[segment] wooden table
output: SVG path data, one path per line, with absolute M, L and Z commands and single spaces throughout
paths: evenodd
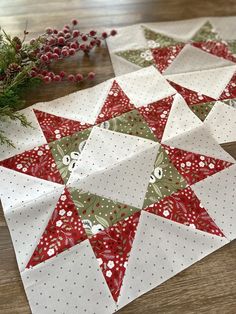
M 80 21 L 81 27 L 85 29 L 90 28 L 115 27 L 133 23 L 176 20 L 203 16 L 236 15 L 236 0 L 214 0 L 210 1 L 204 0 L 193 1 L 183 0 L 119 0 L 115 1 L 107 0 L 31 0 L 0 0 L 0 25 L 10 33 L 18 35 L 23 31 L 27 19 L 30 37 L 34 37 L 48 26 L 60 27 L 76 16 Z M 236 314 L 236 240 L 202 260 L 120 310 L 119 314 L 180 313 Z M 8 229 L 1 209 L 0 214 L 0 314 L 28 314 L 30 311 L 18 270 Z M 72 71 L 81 67 L 83 73 L 94 69 L 97 74 L 96 79 L 92 82 L 81 85 L 80 88 L 86 88 L 101 82 L 114 76 L 112 67 L 107 49 L 105 47 L 89 57 L 74 58 L 67 62 L 66 67 Z M 53 84 L 30 90 L 25 95 L 27 105 L 42 101 L 50 100 L 69 93 L 79 88 L 66 82 L 65 84 Z M 236 158 L 236 145 L 231 143 L 223 146 Z M 62 68 L 63 64 L 57 67 Z

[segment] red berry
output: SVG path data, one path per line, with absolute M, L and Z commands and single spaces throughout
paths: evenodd
M 63 78 L 65 77 L 66 73 L 63 71 L 60 72 L 60 77 Z
M 85 44 L 82 44 L 81 43 L 80 48 L 83 52 L 86 48 L 86 45 Z
M 46 55 L 50 60 L 52 57 L 52 53 L 51 52 L 47 52 Z
M 48 62 L 48 57 L 46 55 L 42 55 L 40 58 L 41 61 L 44 62 Z
M 53 79 L 53 80 L 58 82 L 62 80 L 61 79 L 60 75 L 55 75 Z
M 55 39 L 53 38 L 52 37 L 49 41 L 49 45 L 54 45 L 55 43 Z
M 30 73 L 31 78 L 32 77 L 34 77 L 38 74 L 36 72 L 32 70 Z
M 47 28 L 46 31 L 46 33 L 50 35 L 51 34 L 53 33 L 53 29 L 51 28 Z
M 48 76 L 53 79 L 55 75 L 54 72 L 48 72 Z
M 69 50 L 69 54 L 72 55 L 76 54 L 75 53 L 75 49 L 71 48 Z
M 67 39 L 71 38 L 71 34 L 70 33 L 66 33 L 65 36 L 66 40 Z
M 96 40 L 96 44 L 99 48 L 101 45 L 101 40 L 97 39 L 99 40 Z
M 88 79 L 92 80 L 93 78 L 94 80 L 95 74 L 94 72 L 90 72 L 88 75 Z
M 65 57 L 67 57 L 69 55 L 69 51 L 64 49 L 61 51 L 61 54 Z
M 73 19 L 72 21 L 72 25 L 74 25 L 74 26 L 78 24 L 78 20 L 77 19 Z
M 65 29 L 64 27 L 63 32 L 65 34 L 69 33 L 69 31 L 66 27 Z
M 71 48 L 76 49 L 78 48 L 78 44 L 75 42 L 73 42 L 70 46 Z
M 62 36 L 63 38 L 64 34 L 63 31 L 59 31 L 58 33 L 58 37 Z
M 78 81 L 78 82 L 83 80 L 83 75 L 79 73 L 77 74 L 76 75 L 76 81 Z
M 58 30 L 56 29 L 54 29 L 53 32 L 54 34 L 58 34 Z
M 105 31 L 104 33 L 103 31 L 102 36 L 104 39 L 108 37 L 108 35 Z
M 110 34 L 111 36 L 115 36 L 117 33 L 117 31 L 113 29 L 114 30 L 111 30 Z
M 92 40 L 91 39 L 90 44 L 92 47 L 96 45 L 96 41 L 95 40 Z
M 92 30 L 90 32 L 90 36 L 95 36 L 96 35 L 96 31 Z
M 57 53 L 53 53 L 52 56 L 53 59 L 58 60 L 59 59 L 59 55 Z
M 57 47 L 56 46 L 53 50 L 53 52 L 59 55 L 60 53 L 60 49 Z
M 50 51 L 50 46 L 46 45 L 44 48 L 45 53 L 46 52 Z
M 73 74 L 69 74 L 67 77 L 69 81 L 75 81 L 75 76 Z
M 58 39 L 58 43 L 61 45 L 62 45 L 66 42 L 65 41 L 64 37 L 59 37 Z
M 51 77 L 47 76 L 44 77 L 44 82 L 46 83 L 50 83 L 52 81 Z
M 82 39 L 83 41 L 87 41 L 88 37 L 86 35 L 82 35 Z
M 73 33 L 72 33 L 74 38 L 79 36 L 80 32 L 78 30 L 74 30 Z
M 70 27 L 67 23 L 67 25 L 64 25 L 64 29 L 68 29 L 69 31 Z

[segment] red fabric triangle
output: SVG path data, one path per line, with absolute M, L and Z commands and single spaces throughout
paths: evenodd
M 27 268 L 32 267 L 48 259 L 77 244 L 88 238 L 86 234 L 81 221 L 79 217 L 78 212 L 72 200 L 69 192 L 65 189 L 58 202 L 54 211 L 42 236 L 32 256 L 27 265 Z
M 181 175 L 184 177 L 187 182 L 191 185 L 206 178 L 207 177 L 212 175 L 232 165 L 232 163 L 226 161 L 203 155 L 190 152 L 176 148 L 173 148 L 169 146 L 163 145 L 164 148 L 168 154 L 168 156 Z
M 106 229 L 98 233 L 90 238 L 90 242 L 110 290 L 115 301 L 119 300 L 118 299 L 122 283 L 126 268 L 126 266 L 131 249 L 140 215 L 140 212 L 138 212 L 124 220 L 119 222 L 113 226 Z
M 185 46 L 181 44 L 180 45 L 170 46 L 169 47 L 157 48 L 151 49 L 154 61 L 157 68 L 161 73 L 164 72 L 177 56 L 183 48 Z
M 173 95 L 153 103 L 147 106 L 144 106 L 137 109 L 144 118 L 151 129 L 159 141 L 161 141 L 164 131 L 169 114 L 173 100 Z
M 206 52 L 216 56 L 219 57 L 229 60 L 233 62 L 236 62 L 236 59 L 230 51 L 227 44 L 222 42 L 208 41 L 204 41 L 206 42 L 195 42 L 191 43 L 191 45 L 200 49 Z
M 40 146 L 33 149 L 14 156 L 4 160 L 0 162 L 0 165 L 7 168 L 38 178 L 62 184 L 64 184 L 51 152 L 49 145 L 45 144 L 45 145 Z
M 126 112 L 130 111 L 134 109 L 134 105 L 130 103 L 129 99 L 123 91 L 116 81 L 114 81 L 112 86 L 109 92 L 105 102 L 98 117 L 97 116 L 96 124 L 101 123 L 105 121 L 120 115 Z
M 227 85 L 220 97 L 219 100 L 223 100 L 228 99 L 236 98 L 236 74 L 235 72 L 231 79 L 229 83 Z
M 206 232 L 216 235 L 224 237 L 222 232 L 216 225 L 205 209 L 201 205 L 199 200 L 192 189 L 189 187 L 178 191 L 166 197 L 157 203 L 153 204 L 145 209 L 145 211 L 149 212 L 174 221 L 200 230 Z
M 173 82 L 168 80 L 169 84 L 174 88 L 175 88 L 178 93 L 182 96 L 188 105 L 193 105 L 201 103 L 211 102 L 216 100 L 208 96 L 203 95 L 199 93 L 186 88 L 179 85 Z
M 34 109 L 34 112 L 36 116 L 40 126 L 48 143 L 59 139 L 63 137 L 71 135 L 76 132 L 81 131 L 90 127 L 91 125 L 61 117 L 44 112 Z

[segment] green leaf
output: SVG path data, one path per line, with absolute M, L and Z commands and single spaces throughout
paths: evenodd
M 106 221 L 103 217 L 95 215 L 96 220 L 103 226 L 106 228 L 110 227 L 109 226 L 109 222 L 108 224 L 107 219 Z
M 155 167 L 159 166 L 162 162 L 164 157 L 164 155 L 162 151 L 158 156 L 155 163 Z
M 62 149 L 58 143 L 57 145 L 57 150 L 61 156 L 62 157 L 65 155 L 63 150 Z
M 153 187 L 154 191 L 156 192 L 159 197 L 162 197 L 162 194 L 158 186 L 154 184 Z
M 80 207 L 84 207 L 84 205 L 80 202 L 77 200 L 73 200 L 73 201 L 75 205 L 75 206 L 79 208 Z

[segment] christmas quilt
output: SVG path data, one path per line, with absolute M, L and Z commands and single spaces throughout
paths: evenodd
M 13 122 L 7 122 L 3 125 L 16 147 L 1 147 L 0 175 L 1 179 L 0 192 L 4 213 L 11 235 L 21 276 L 31 309 L 33 314 L 71 314 L 75 313 L 98 314 L 114 313 L 125 305 L 236 238 L 236 210 L 235 206 L 236 168 L 235 159 L 220 147 L 219 142 L 236 140 L 236 111 L 235 107 L 236 87 L 236 69 L 233 58 L 230 53 L 225 60 L 230 64 L 222 68 L 221 79 L 217 81 L 214 73 L 215 86 L 203 76 L 204 83 L 200 80 L 195 82 L 206 89 L 196 91 L 166 78 L 153 66 L 114 78 L 92 88 L 80 91 L 46 103 L 38 103 L 22 111 L 33 125 L 27 129 Z M 200 49 L 188 44 L 182 49 Z

